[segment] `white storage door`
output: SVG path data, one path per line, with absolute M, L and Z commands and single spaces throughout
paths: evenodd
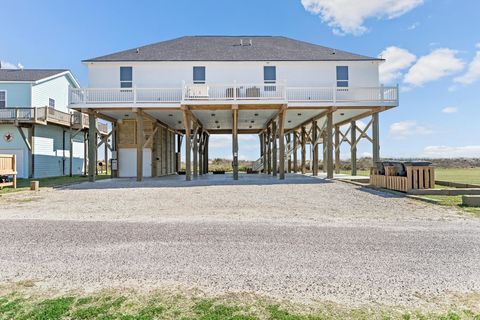
M 118 152 L 119 172 L 119 177 L 136 177 L 136 149 L 132 148 L 120 148 Z M 143 151 L 143 177 L 152 177 L 152 154 L 150 148 L 145 148 Z
M 18 149 L 14 149 L 10 150 L 6 149 L 0 149 L 0 154 L 15 154 L 16 156 L 17 177 L 18 178 L 28 178 L 28 172 L 27 163 L 25 162 L 24 151 L 25 150 Z

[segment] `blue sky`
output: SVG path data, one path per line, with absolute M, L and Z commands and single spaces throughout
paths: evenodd
M 401 107 L 381 114 L 381 156 L 407 157 L 480 156 L 480 144 L 478 130 L 480 111 L 480 1 L 476 0 L 371 0 L 367 1 L 349 0 L 245 0 L 241 1 L 197 0 L 155 1 L 43 1 L 1 0 L 1 8 L 3 13 L 0 40 L 0 59 L 4 65 L 21 63 L 26 68 L 70 68 L 82 85 L 86 85 L 86 68 L 79 62 L 84 59 L 185 35 L 239 34 L 281 35 L 371 56 L 382 55 L 388 59 L 381 73 L 387 84 L 399 84 L 401 88 Z M 258 138 L 244 135 L 240 143 L 240 154 L 245 158 L 258 158 Z M 212 143 L 218 147 L 211 150 L 211 156 L 230 156 L 229 138 L 220 136 Z M 368 155 L 372 148 L 364 142 L 359 148 L 360 155 Z

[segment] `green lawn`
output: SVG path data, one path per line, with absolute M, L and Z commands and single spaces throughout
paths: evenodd
M 480 168 L 458 168 L 460 169 L 452 168 L 436 168 L 435 171 L 436 180 L 441 180 L 445 181 L 462 183 L 473 184 L 480 184 Z
M 10 187 L 6 187 L 0 190 L 0 194 L 3 194 L 12 192 L 28 190 L 30 186 L 30 181 L 34 180 L 40 182 L 40 187 L 56 187 L 88 181 L 88 177 L 84 176 L 75 176 L 71 177 L 67 176 L 63 176 L 59 177 L 55 177 L 35 179 L 17 179 L 17 190 Z M 111 175 L 97 175 L 97 180 L 109 179 Z
M 472 184 L 480 184 L 480 168 L 435 168 L 435 172 L 436 180 L 440 180 L 454 182 Z M 358 170 L 356 175 L 363 176 L 368 176 L 370 171 L 366 170 Z M 344 174 L 351 174 L 351 170 L 341 170 L 340 172 Z
M 357 176 L 368 176 L 370 175 L 370 171 L 368 170 L 357 170 Z M 346 174 L 350 175 L 351 174 L 351 170 L 340 170 L 341 175 L 342 174 Z
M 43 320 L 70 319 L 116 319 L 129 320 L 172 319 L 195 320 L 254 320 L 259 319 L 282 320 L 347 319 L 436 319 L 440 320 L 473 319 L 480 319 L 480 313 L 464 308 L 439 314 L 435 313 L 428 313 L 400 308 L 373 307 L 347 308 L 332 304 L 309 306 L 286 304 L 280 304 L 258 298 L 246 298 L 229 296 L 225 298 L 210 299 L 170 295 L 151 294 L 146 296 L 142 296 L 132 293 L 119 295 L 113 294 L 82 296 L 70 295 L 66 296 L 45 298 L 29 294 L 10 293 L 0 297 L 0 319 L 16 319 L 20 320 L 33 319 Z

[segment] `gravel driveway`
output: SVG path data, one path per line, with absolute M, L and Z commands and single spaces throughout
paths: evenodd
M 0 198 L 0 282 L 34 280 L 39 287 L 93 290 L 108 287 L 132 287 L 146 289 L 179 287 L 198 288 L 213 294 L 228 292 L 251 292 L 287 299 L 306 302 L 327 300 L 350 305 L 377 303 L 393 305 L 428 305 L 440 296 L 458 296 L 480 292 L 480 220 L 459 214 L 457 210 L 444 208 L 362 188 L 345 183 L 290 174 L 284 182 L 261 176 L 243 176 L 237 184 L 225 177 L 210 177 L 187 183 L 176 177 L 146 180 L 140 184 L 132 180 L 101 181 L 94 184 L 86 183 L 60 189 L 11 195 Z

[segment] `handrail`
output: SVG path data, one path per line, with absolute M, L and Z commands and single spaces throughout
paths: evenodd
M 385 103 L 398 105 L 398 87 L 345 87 L 287 86 L 283 83 L 257 83 L 251 84 L 234 82 L 229 84 L 184 84 L 180 87 L 160 88 L 70 88 L 69 96 L 71 105 L 102 104 L 156 104 L 183 103 L 183 101 L 243 101 L 250 100 L 267 101 L 276 100 L 288 103 L 328 103 L 334 105 L 344 103 Z

